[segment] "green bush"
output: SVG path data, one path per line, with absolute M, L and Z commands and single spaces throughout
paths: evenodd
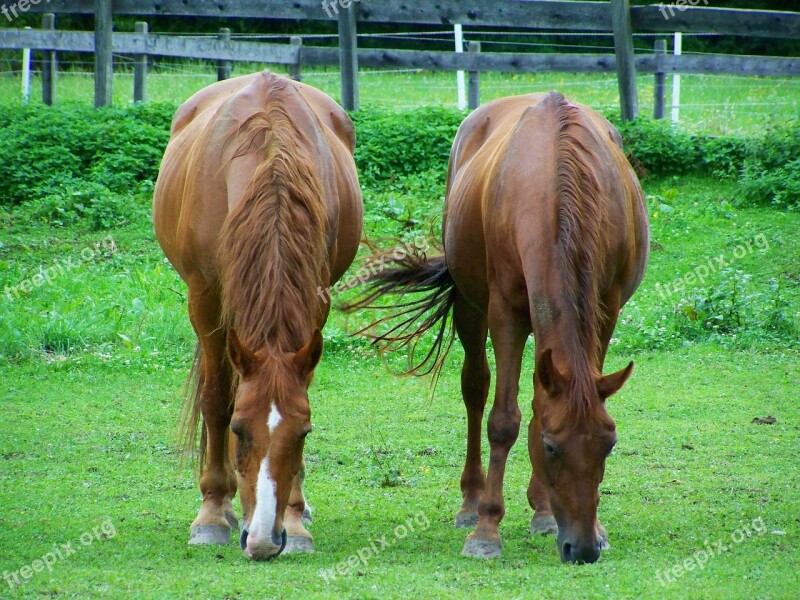
M 36 105 L 3 107 L 0 117 L 0 205 L 14 205 L 48 197 L 56 190 L 63 190 L 79 181 L 94 183 L 106 189 L 100 196 L 136 194 L 142 184 L 155 182 L 175 106 L 164 104 L 135 105 L 99 110 L 76 104 L 66 104 L 50 108 Z M 763 136 L 751 141 L 736 137 L 691 136 L 662 121 L 642 120 L 616 124 L 623 136 L 625 152 L 640 175 L 668 176 L 698 173 L 728 177 L 740 176 L 742 204 L 800 205 L 800 159 L 796 156 L 800 143 L 800 120 L 788 125 L 773 125 Z M 430 107 L 394 113 L 368 107 L 352 115 L 359 138 L 355 158 L 363 187 L 382 194 L 411 176 L 440 180 L 443 186 L 452 142 L 465 115 L 457 110 Z M 394 200 L 383 197 L 390 218 Z M 420 191 L 397 189 L 398 197 Z
M 767 130 L 764 136 L 756 139 L 750 143 L 740 182 L 741 186 L 739 201 L 740 205 L 757 205 L 772 204 L 782 207 L 800 207 L 800 118 L 783 126 L 772 124 Z
M 748 139 L 736 137 L 697 137 L 696 139 L 702 171 L 713 176 L 722 177 L 734 177 L 740 175 L 748 150 Z
M 629 122 L 616 124 L 623 138 L 623 146 L 627 157 L 640 174 L 666 176 L 683 174 L 698 170 L 700 153 L 692 136 L 675 129 L 668 122 L 651 120 L 642 118 Z
M 136 202 L 125 196 L 112 192 L 105 186 L 96 182 L 77 180 L 70 180 L 57 183 L 48 195 L 33 199 L 22 207 L 19 212 L 20 216 L 26 217 L 32 221 L 53 226 L 69 226 L 83 223 L 91 230 L 105 230 L 116 226 L 135 215 Z
M 400 113 L 371 109 L 364 109 L 352 115 L 357 132 L 358 143 L 355 157 L 362 183 L 367 186 L 404 176 L 436 170 L 442 173 L 446 172 L 451 147 L 459 126 L 464 118 L 463 113 L 451 109 L 427 107 Z
M 142 181 L 155 181 L 163 151 L 169 138 L 169 125 L 174 108 L 168 105 L 133 106 L 97 110 L 76 103 L 51 108 L 39 106 L 5 106 L 0 113 L 0 157 L 0 204 L 11 205 L 46 197 L 54 189 L 82 181 L 94 182 L 116 193 L 127 194 L 135 190 Z

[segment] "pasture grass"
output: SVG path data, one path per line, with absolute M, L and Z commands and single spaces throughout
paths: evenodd
M 533 537 L 526 531 L 532 512 L 524 495 L 530 473 L 524 429 L 510 456 L 505 486 L 504 555 L 487 563 L 459 556 L 466 532 L 450 524 L 460 504 L 459 479 L 464 450 L 465 418 L 459 391 L 460 348 L 450 355 L 433 401 L 427 380 L 392 378 L 384 368 L 402 369 L 403 356 L 380 357 L 347 335 L 370 317 L 334 314 L 326 330 L 326 353 L 311 392 L 314 430 L 306 445 L 307 496 L 314 510 L 315 555 L 287 555 L 269 563 L 247 563 L 233 538 L 225 548 L 187 548 L 188 527 L 201 503 L 193 470 L 181 465 L 175 442 L 182 388 L 194 344 L 185 309 L 185 288 L 160 254 L 147 217 L 148 198 L 131 199 L 138 207 L 130 224 L 102 234 L 78 225 L 60 229 L 26 220 L 24 206 L 0 212 L 0 288 L 16 285 L 58 262 L 76 262 L 87 247 L 98 250 L 68 272 L 11 300 L 3 293 L 0 326 L 0 507 L 0 575 L 17 571 L 69 541 L 76 552 L 16 587 L 0 581 L 2 597 L 203 598 L 317 597 L 788 598 L 797 596 L 800 533 L 797 454 L 800 366 L 796 337 L 760 326 L 772 299 L 770 281 L 779 279 L 786 327 L 796 327 L 800 313 L 799 214 L 768 209 L 737 209 L 731 202 L 735 184 L 708 179 L 687 178 L 645 181 L 654 236 L 648 276 L 622 316 L 609 357 L 608 372 L 634 358 L 638 367 L 630 383 L 608 403 L 620 436 L 601 488 L 600 516 L 610 531 L 612 548 L 594 566 L 562 566 L 552 538 Z M 737 259 L 734 268 L 752 277 L 744 303 L 756 313 L 753 326 L 692 339 L 675 319 L 681 298 L 723 287 L 725 275 L 715 274 L 680 295 L 661 296 L 657 288 L 721 253 L 730 258 L 737 246 L 763 233 L 770 246 Z M 419 191 L 410 184 L 401 194 L 367 189 L 367 229 L 371 236 L 398 235 L 401 225 L 386 214 L 435 214 L 442 209 L 438 184 Z M 664 587 L 657 577 L 706 548 L 723 543 L 728 549 Z M 530 417 L 532 349 L 529 344 L 519 398 L 525 423 Z M 83 546 L 79 538 L 109 518 L 116 535 Z M 383 536 L 390 545 L 363 564 L 352 558 Z M 404 537 L 395 534 L 411 519 L 415 531 Z M 752 423 L 754 417 L 776 417 L 774 425 Z M 109 234 L 116 247 L 99 244 Z
M 796 118 L 800 112 L 800 79 L 727 76 L 682 75 L 680 124 L 687 131 L 710 134 L 757 134 L 769 121 Z M 616 76 L 612 73 L 587 74 L 552 73 L 510 74 L 484 72 L 481 76 L 481 98 L 483 102 L 511 95 L 557 90 L 578 101 L 610 114 L 618 114 L 619 98 Z M 457 106 L 456 74 L 422 71 L 405 71 L 399 72 L 362 70 L 360 76 L 360 94 L 362 103 L 397 110 L 433 105 L 453 107 Z M 178 103 L 216 80 L 216 68 L 199 61 L 178 67 L 164 65 L 151 71 L 148 78 L 149 101 Z M 58 99 L 93 103 L 93 79 L 91 73 L 71 69 L 58 74 Z M 304 81 L 339 99 L 340 95 L 339 75 L 335 69 L 315 69 L 305 74 Z M 133 74 L 123 65 L 114 75 L 114 103 L 131 103 L 133 95 Z M 641 115 L 653 116 L 653 76 L 641 74 L 637 77 Z M 5 102 L 21 101 L 19 75 L 0 76 L 0 99 Z M 257 64 L 236 64 L 233 76 L 254 72 L 265 67 Z M 33 75 L 31 101 L 41 101 L 41 79 Z M 671 77 L 667 77 L 667 117 L 672 100 Z M 282 67 L 275 67 L 276 72 L 286 73 Z

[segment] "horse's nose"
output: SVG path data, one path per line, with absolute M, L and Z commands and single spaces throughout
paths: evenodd
M 601 552 L 601 544 L 597 541 L 590 544 L 576 544 L 569 541 L 564 541 L 561 547 L 561 557 L 563 562 L 567 563 L 582 564 L 587 563 L 591 564 L 598 560 Z
M 282 553 L 285 548 L 287 540 L 287 536 L 285 528 L 279 536 L 273 532 L 270 538 L 260 539 L 249 535 L 247 528 L 243 528 L 240 539 L 240 545 L 246 556 L 251 559 L 256 560 L 269 560 L 278 556 Z

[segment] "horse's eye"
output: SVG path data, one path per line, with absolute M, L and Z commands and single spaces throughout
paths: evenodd
M 544 447 L 546 454 L 550 457 L 554 458 L 558 456 L 558 452 L 556 447 L 551 444 L 544 442 Z
M 230 425 L 231 432 L 235 434 L 238 438 L 242 438 L 244 432 L 244 428 L 241 422 L 232 422 Z

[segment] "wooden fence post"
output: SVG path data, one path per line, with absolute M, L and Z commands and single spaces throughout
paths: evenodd
M 340 60 L 342 105 L 347 110 L 355 111 L 359 109 L 358 66 L 357 21 L 357 5 L 351 5 L 350 7 L 339 11 L 338 19 L 339 29 Z
M 230 78 L 232 73 L 232 63 L 229 61 L 220 60 L 218 63 L 218 81 L 226 80 Z M 218 35 L 218 39 L 224 44 L 229 44 L 231 40 L 231 30 L 228 28 L 221 28 Z
M 147 102 L 147 84 L 148 62 L 148 56 L 145 52 L 135 57 L 134 76 L 134 102 Z M 136 22 L 135 27 L 135 31 L 139 34 L 148 35 L 148 23 L 144 22 Z
M 480 71 L 474 70 L 476 71 L 469 71 L 468 84 L 468 105 L 469 109 L 474 110 L 480 106 Z M 478 55 L 481 51 L 481 41 L 468 42 L 468 54 Z
M 666 76 L 664 68 L 664 61 L 666 54 L 666 40 L 660 39 L 655 41 L 655 64 L 656 68 L 654 77 L 655 81 L 654 88 L 654 119 L 664 119 L 665 113 L 665 86 Z
M 50 106 L 54 104 L 56 95 L 55 87 L 57 74 L 57 56 L 54 50 L 50 49 L 43 51 L 42 62 L 42 97 L 44 104 Z M 42 31 L 55 31 L 55 15 L 52 13 L 45 13 L 42 17 Z
M 301 37 L 295 36 L 290 37 L 290 43 L 292 47 L 296 47 L 298 52 L 297 57 L 297 62 L 289 66 L 289 72 L 290 78 L 296 81 L 302 81 L 302 76 L 301 72 L 302 68 L 302 51 L 303 41 Z
M 95 107 L 111 106 L 113 97 L 113 52 L 112 48 L 113 24 L 113 8 L 112 0 L 94 0 L 95 40 Z
M 631 14 L 630 5 L 630 0 L 611 0 L 612 21 L 614 33 L 615 52 L 619 86 L 622 120 L 634 120 L 638 115 L 638 94 L 636 82 L 636 75 Z

